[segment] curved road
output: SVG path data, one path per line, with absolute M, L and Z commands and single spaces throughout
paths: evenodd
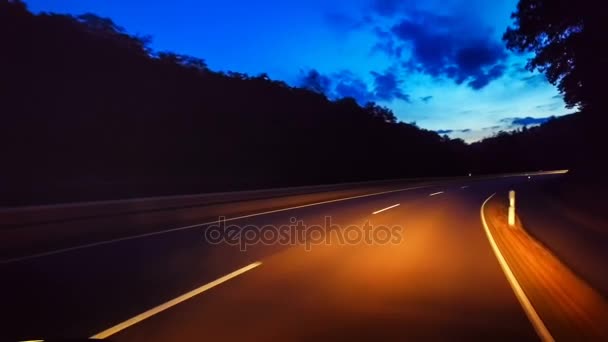
M 241 233 L 259 226 L 270 240 L 248 246 L 246 251 L 227 243 L 211 244 L 205 239 L 206 226 L 133 239 L 0 264 L 2 277 L 1 306 L 3 321 L 0 338 L 25 339 L 56 337 L 108 337 L 113 341 L 169 341 L 181 339 L 242 340 L 307 340 L 318 338 L 369 340 L 440 339 L 496 339 L 538 340 L 537 336 L 507 281 L 488 242 L 479 215 L 480 206 L 487 197 L 495 192 L 560 175 L 529 177 L 522 176 L 476 181 L 464 180 L 296 208 L 230 221 Z M 273 228 L 301 221 L 309 227 L 316 225 L 324 226 L 328 216 L 333 226 L 328 230 L 308 231 L 317 242 L 308 246 L 273 242 Z M 366 232 L 377 233 L 373 242 L 365 238 Z M 222 277 L 249 265 L 247 269 L 226 278 Z

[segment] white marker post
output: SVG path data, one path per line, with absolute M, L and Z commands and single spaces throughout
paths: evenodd
M 510 227 L 514 227 L 515 225 L 515 191 L 511 190 L 510 192 L 509 190 L 509 203 L 510 203 L 508 211 L 508 223 Z

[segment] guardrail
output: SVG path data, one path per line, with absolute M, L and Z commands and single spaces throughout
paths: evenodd
M 416 178 L 332 184 L 243 191 L 171 196 L 88 202 L 19 207 L 0 209 L 0 227 L 8 227 L 37 224 L 57 221 L 121 215 L 152 211 L 169 210 L 229 203 L 266 199 L 289 196 L 310 194 L 351 189 L 353 190 L 378 187 L 390 185 L 429 182 L 435 182 L 450 179 L 446 177 L 438 177 L 436 178 Z
M 468 179 L 472 181 L 493 178 L 544 174 L 548 172 L 532 172 L 528 173 L 512 173 L 489 175 L 450 177 L 409 178 L 332 184 L 243 191 L 156 197 L 103 201 L 20 207 L 0 209 L 0 228 L 39 224 L 60 221 L 123 215 L 152 211 L 169 210 L 264 199 L 345 190 L 364 190 L 386 186 L 395 186 L 400 184 L 429 183 L 444 181 Z M 564 170 L 551 172 L 562 173 Z

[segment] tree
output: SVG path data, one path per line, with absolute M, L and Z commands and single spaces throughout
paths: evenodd
M 396 123 L 397 119 L 394 114 L 390 109 L 386 107 L 380 106 L 372 102 L 368 102 L 364 108 L 369 115 L 374 118 L 378 119 L 383 122 L 388 123 Z
M 503 37 L 509 49 L 521 52 L 533 52 L 534 56 L 528 61 L 527 69 L 543 71 L 551 83 L 557 86 L 569 108 L 578 107 L 585 112 L 597 114 L 606 108 L 602 83 L 608 80 L 607 55 L 600 52 L 604 47 L 608 29 L 608 20 L 605 20 L 605 11 L 603 2 L 594 0 L 520 0 L 516 11 L 511 16 L 514 20 L 514 26 L 508 28 Z
M 421 176 L 460 174 L 471 168 L 462 158 L 467 152 L 461 141 L 448 140 L 432 132 L 398 121 L 390 109 L 371 103 L 362 108 L 353 97 L 332 101 L 318 92 L 332 80 L 312 74 L 322 88 L 304 89 L 273 80 L 266 74 L 252 76 L 237 72 L 222 73 L 209 70 L 202 59 L 170 52 L 149 51 L 146 40 L 132 35 L 111 20 L 91 14 L 76 16 L 49 13 L 31 14 L 20 0 L 0 0 L 0 39 L 3 48 L 0 59 L 0 153 L 3 162 L 0 171 L 0 205 L 13 205 L 237 190 Z
M 85 13 L 74 18 L 80 23 L 90 32 L 95 35 L 103 38 L 111 40 L 123 47 L 139 53 L 143 55 L 149 55 L 151 51 L 148 46 L 151 41 L 151 36 L 137 36 L 129 35 L 124 28 L 116 24 L 109 18 L 104 18 L 92 13 Z
M 181 66 L 201 72 L 205 72 L 209 71 L 206 63 L 203 59 L 186 55 L 179 54 L 171 52 L 163 51 L 155 54 L 156 58 L 165 63 L 177 65 Z

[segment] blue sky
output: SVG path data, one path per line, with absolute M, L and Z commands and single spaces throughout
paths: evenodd
M 110 18 L 131 33 L 152 36 L 152 47 L 156 50 L 167 50 L 203 58 L 212 70 L 235 71 L 256 75 L 264 72 L 274 79 L 283 80 L 294 86 L 306 86 L 322 91 L 332 98 L 353 96 L 362 104 L 373 101 L 391 108 L 399 119 L 405 122 L 415 122 L 421 127 L 473 141 L 496 132 L 540 123 L 549 116 L 569 113 L 557 91 L 542 75 L 524 70 L 527 57 L 506 51 L 500 37 L 510 23 L 510 14 L 515 8 L 517 0 L 331 0 L 234 0 L 230 1 L 192 0 L 25 0 L 33 12 L 45 11 L 76 14 L 90 12 Z

